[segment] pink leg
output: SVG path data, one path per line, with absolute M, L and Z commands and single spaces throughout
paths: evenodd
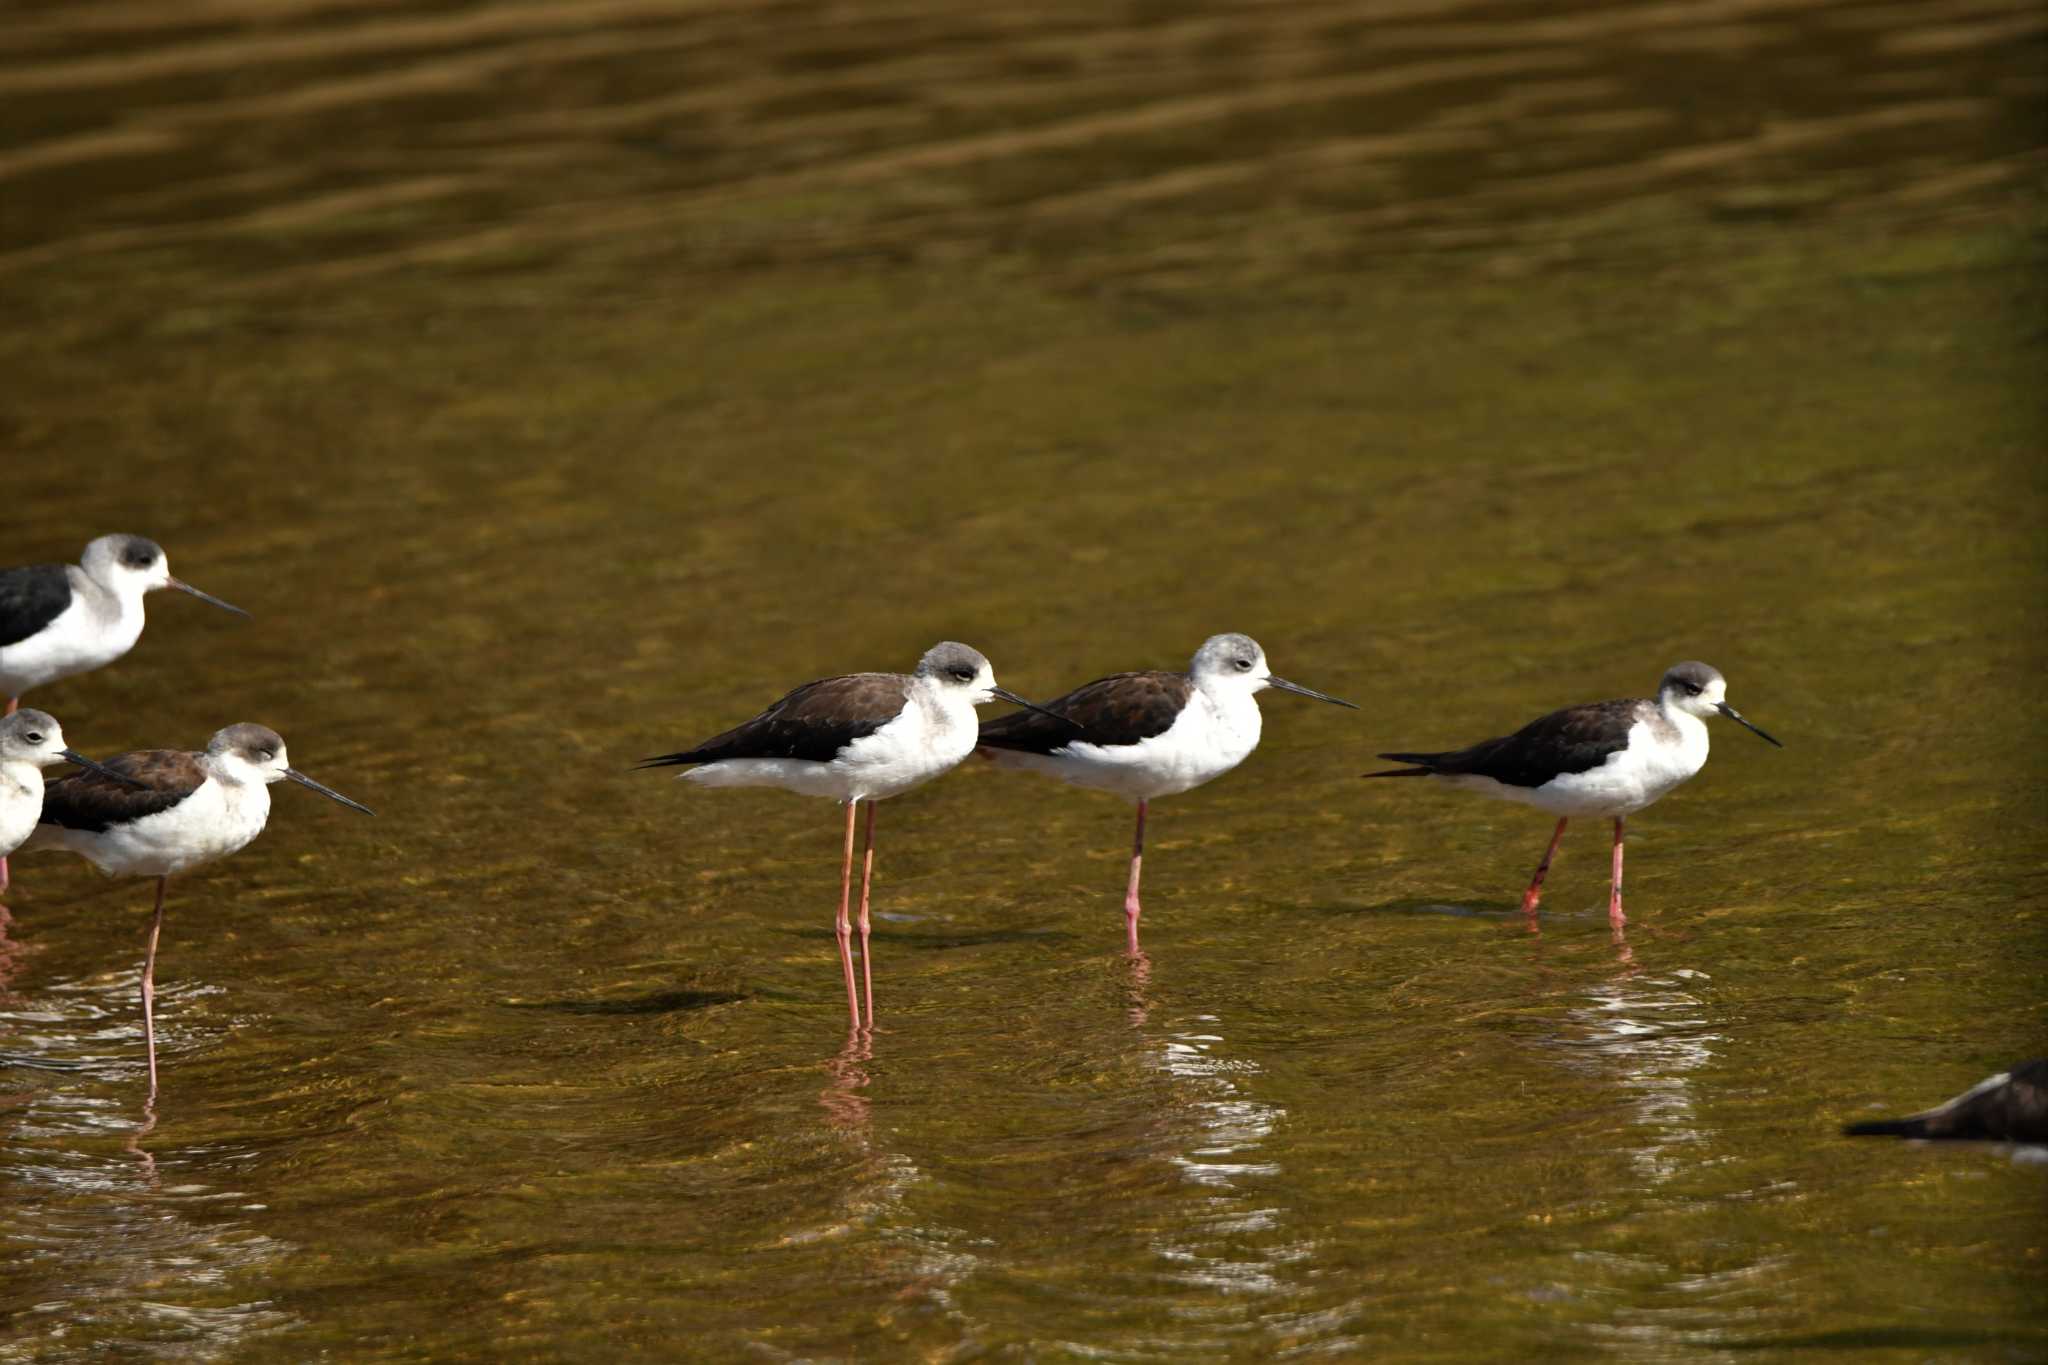
M 141 988 L 149 1073 L 149 1098 L 153 1102 L 157 1096 L 158 1086 L 153 1017 L 154 988 L 153 972 L 163 918 L 167 878 L 159 876 L 153 917 L 148 938 Z
M 847 807 L 844 854 L 842 869 L 842 896 L 836 922 L 836 934 L 841 958 L 850 1014 L 850 1028 L 857 1031 L 861 1023 L 857 992 L 850 948 L 851 927 L 848 916 L 851 883 L 850 879 L 855 832 L 855 802 L 848 802 Z
M 1521 902 L 1522 913 L 1533 916 L 1536 912 L 1540 901 L 1543 882 L 1568 823 L 1568 816 L 1559 819 L 1548 847 Z
M 870 930 L 869 907 L 871 882 L 874 860 L 874 833 L 876 813 L 875 802 L 869 801 L 866 807 L 864 867 L 858 914 L 858 925 L 861 944 L 863 994 L 867 1028 L 873 1029 L 875 1016 L 872 998 L 871 961 L 869 943 Z
M 1614 832 L 1610 902 L 1609 906 L 1610 924 L 1618 932 L 1626 922 L 1622 902 L 1624 817 L 1616 816 L 1614 823 Z
M 1138 924 L 1141 911 L 1139 891 L 1146 816 L 1148 803 L 1141 799 L 1137 804 L 1136 828 L 1124 906 L 1127 922 L 1127 952 L 1132 956 L 1140 955 Z

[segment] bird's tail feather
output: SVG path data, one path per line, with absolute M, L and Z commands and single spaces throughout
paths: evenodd
M 1893 1136 L 1913 1138 L 1928 1136 L 1928 1125 L 1922 1116 L 1897 1119 L 1863 1121 L 1847 1125 L 1842 1129 L 1845 1136 Z
M 702 762 L 704 758 L 696 751 L 685 751 L 670 754 L 650 757 L 637 762 L 635 770 L 667 766 L 687 765 Z
M 1441 756 L 1433 754 L 1389 752 L 1377 754 L 1381 758 L 1417 766 L 1372 772 L 1362 775 L 1366 777 L 1415 777 L 1435 775 L 1434 760 Z

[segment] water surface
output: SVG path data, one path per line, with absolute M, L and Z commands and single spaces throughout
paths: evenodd
M 89 751 L 194 744 L 232 720 L 276 725 L 302 768 L 379 809 L 371 821 L 287 789 L 257 845 L 174 888 L 159 982 L 166 1093 L 146 1110 L 135 986 L 149 894 L 54 857 L 23 860 L 0 950 L 0 1360 L 1228 1359 L 2048 1359 L 2042 1173 L 2002 1153 L 1839 1140 L 1841 1121 L 1935 1102 L 2048 1041 L 2044 981 L 2040 15 L 2018 4 L 1077 6 L 107 3 L 19 5 L 0 32 L 1 561 L 68 557 L 101 530 L 155 534 L 183 576 L 258 613 L 251 624 L 161 599 L 133 655 L 36 696 Z M 1143 960 L 1121 954 L 1127 806 L 975 764 L 881 808 L 874 1037 L 846 1041 L 831 925 L 840 824 L 832 807 L 772 792 L 697 792 L 627 765 L 723 728 L 809 676 L 907 665 L 937 638 L 969 640 L 1026 696 L 1186 656 L 1218 629 L 1254 633 L 1281 674 L 1361 703 L 1356 714 L 1271 693 L 1262 748 L 1231 776 L 1152 810 Z M 1682 657 L 1711 660 L 1782 752 L 1724 726 L 1704 775 L 1631 823 L 1627 938 L 1606 929 L 1604 832 L 1573 827 L 1533 935 L 1512 908 L 1550 826 L 1540 813 L 1359 778 L 1377 750 L 1476 740 L 1562 703 L 1641 691 Z

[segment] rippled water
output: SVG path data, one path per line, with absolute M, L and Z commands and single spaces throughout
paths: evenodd
M 149 892 L 49 856 L 21 860 L 0 947 L 0 1359 L 647 1359 L 2048 1359 L 2042 1172 L 1997 1152 L 1839 1140 L 1841 1121 L 1931 1103 L 2045 1043 L 2041 128 L 2046 20 L 2024 4 L 1334 4 L 1012 7 L 109 0 L 16 5 L 0 29 L 0 563 L 64 557 L 115 527 L 157 535 L 183 576 L 258 613 L 252 624 L 163 599 L 126 661 L 36 695 L 89 751 L 199 742 L 231 720 L 275 724 L 303 769 L 379 809 L 371 821 L 288 789 L 257 845 L 174 887 L 159 978 L 165 1097 L 146 1110 L 135 988 Z M 1121 667 L 1174 666 L 1217 629 L 1253 632 L 1282 674 L 1363 704 L 1357 714 L 1268 693 L 1265 743 L 1237 773 L 1152 809 L 1144 959 L 1121 955 L 1126 806 L 975 764 L 880 810 L 874 1038 L 846 1043 L 832 934 L 840 824 L 831 806 L 770 792 L 696 792 L 627 765 L 725 727 L 808 676 L 907 665 L 936 638 L 974 642 L 1009 687 L 1040 697 Z M 1453 745 L 1571 701 L 1640 691 L 1679 657 L 1710 659 L 1782 752 L 1727 727 L 1703 776 L 1631 823 L 1627 939 L 1607 933 L 1602 832 L 1574 827 L 1532 936 L 1512 909 L 1550 823 L 1524 809 L 1356 779 L 1380 748 Z

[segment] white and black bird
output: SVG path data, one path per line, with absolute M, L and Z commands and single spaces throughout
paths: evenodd
M 1136 803 L 1136 824 L 1125 899 L 1128 953 L 1139 953 L 1140 875 L 1148 802 L 1187 791 L 1234 769 L 1258 746 L 1263 722 L 1255 694 L 1270 687 L 1356 710 L 1356 705 L 1272 675 L 1260 644 L 1244 634 L 1213 635 L 1196 652 L 1186 672 L 1136 671 L 1100 678 L 1046 703 L 1039 711 L 1012 714 L 983 723 L 978 742 L 981 751 L 1000 765 L 1038 771 L 1074 785 L 1119 795 Z
M 1415 766 L 1365 774 L 1369 777 L 1433 777 L 1449 785 L 1538 807 L 1559 817 L 1550 844 L 1521 902 L 1524 913 L 1536 913 L 1544 879 L 1570 817 L 1610 817 L 1614 820 L 1609 916 L 1617 930 L 1625 922 L 1621 897 L 1625 816 L 1650 805 L 1699 772 L 1708 758 L 1709 738 L 1705 717 L 1726 715 L 1778 748 L 1781 743 L 1745 719 L 1727 701 L 1724 675 L 1705 663 L 1690 661 L 1673 665 L 1663 677 L 1655 697 L 1591 703 L 1555 711 L 1506 736 L 1441 753 L 1387 752 L 1381 758 Z
M 371 810 L 291 768 L 283 738 L 264 725 L 241 723 L 217 731 L 204 751 L 149 750 L 127 753 L 106 761 L 98 771 L 69 775 L 47 784 L 40 821 L 22 851 L 67 850 L 82 856 L 107 875 L 156 877 L 157 887 L 142 976 L 141 992 L 152 1098 L 158 1089 L 153 1015 L 153 974 L 168 878 L 241 850 L 264 829 L 270 810 L 269 784 L 288 779 L 354 810 L 371 815 Z
M 154 542 L 140 536 L 116 534 L 99 537 L 87 545 L 77 565 L 46 564 L 0 569 L 0 693 L 10 714 L 29 690 L 106 665 L 130 651 L 144 627 L 143 597 L 151 591 L 168 587 L 245 617 L 249 614 L 170 575 L 165 552 Z M 0 856 L 0 892 L 8 886 L 8 863 Z
M 46 564 L 0 569 L 0 695 L 7 698 L 10 712 L 20 697 L 33 688 L 104 666 L 128 652 L 138 640 L 144 625 L 144 597 L 151 591 L 168 588 L 187 593 L 222 609 L 246 617 L 248 613 L 170 575 L 166 553 L 155 542 L 139 536 L 118 534 L 99 537 L 88 545 L 77 565 Z
M 957 642 L 943 642 L 926 651 L 912 674 L 864 673 L 825 678 L 797 687 L 755 718 L 686 750 L 643 760 L 639 768 L 693 765 L 681 778 L 711 787 L 768 786 L 839 801 L 846 806 L 842 894 L 835 926 L 853 1029 L 861 1028 L 863 997 L 868 1028 L 873 1026 L 872 975 L 869 959 L 869 891 L 873 865 L 874 804 L 947 772 L 973 751 L 977 730 L 975 707 L 998 699 L 1029 708 L 1034 704 L 996 685 L 989 661 L 978 651 Z M 863 988 L 857 997 L 850 945 L 849 900 L 856 806 L 868 803 L 862 888 L 858 916 Z
M 118 780 L 118 775 L 67 746 L 59 723 L 47 713 L 30 707 L 0 718 L 0 856 L 19 848 L 36 827 L 44 804 L 45 785 L 42 769 L 64 761 Z
M 1843 1127 L 1845 1136 L 1896 1136 L 1915 1139 L 2000 1141 L 2036 1144 L 2048 1143 L 2048 1058 L 2036 1058 L 1998 1073 L 1936 1108 L 1902 1118 L 1856 1122 Z

